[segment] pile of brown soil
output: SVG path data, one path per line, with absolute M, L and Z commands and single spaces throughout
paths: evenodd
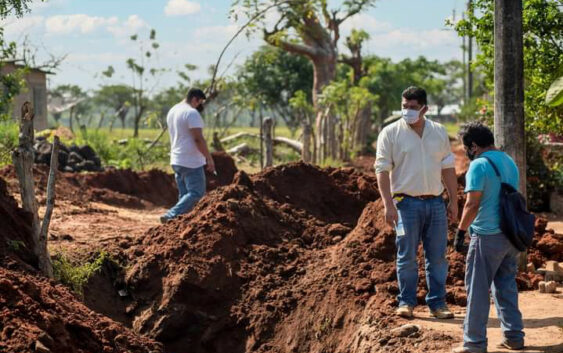
M 91 311 L 77 300 L 66 288 L 39 277 L 10 270 L 0 267 L 0 351 L 13 352 L 51 352 L 55 353 L 90 352 L 163 352 L 162 346 L 150 339 L 138 336 L 120 324 Z
M 177 202 L 178 193 L 173 175 L 155 169 L 145 172 L 135 172 L 129 169 L 110 169 L 103 172 L 77 174 L 77 173 L 57 173 L 56 192 L 57 201 L 67 201 L 76 206 L 87 208 L 89 202 L 95 201 L 117 206 L 142 209 L 158 206 L 170 207 Z M 227 153 L 214 153 L 213 157 L 215 161 L 218 175 L 207 175 L 208 184 L 207 189 L 212 190 L 220 186 L 231 184 L 237 169 L 233 160 Z M 39 203 L 44 206 L 46 195 L 46 188 L 49 169 L 45 166 L 35 166 L 34 171 L 36 192 Z M 10 165 L 0 169 L 0 176 L 6 179 L 9 183 L 8 188 L 10 193 L 14 194 L 18 193 L 18 184 L 14 167 Z
M 217 175 L 214 175 L 206 171 L 207 191 L 215 190 L 218 187 L 228 185 L 232 182 L 235 175 L 238 170 L 235 163 L 234 159 L 227 153 L 223 151 L 212 152 L 212 157 L 214 161 L 217 173 Z
M 391 314 L 397 291 L 394 268 L 394 235 L 383 226 L 381 202 L 370 203 L 378 198 L 375 177 L 356 172 L 351 169 L 320 169 L 300 162 L 270 169 L 251 177 L 241 172 L 236 176 L 233 184 L 210 193 L 192 212 L 168 224 L 150 230 L 129 251 L 136 264 L 128 271 L 126 280 L 136 302 L 127 309 L 134 317 L 133 328 L 164 343 L 169 351 L 188 352 L 296 352 L 320 351 L 343 352 L 367 352 L 369 347 L 359 343 L 372 340 L 370 349 L 381 347 L 390 352 L 415 351 L 414 347 L 431 347 L 448 343 L 445 339 L 432 340 L 432 332 L 421 332 L 409 338 L 394 338 L 390 330 L 400 322 Z
M 0 266 L 7 266 L 11 259 L 23 264 L 28 264 L 32 266 L 37 266 L 37 257 L 32 253 L 31 225 L 31 215 L 19 207 L 16 201 L 8 192 L 7 186 L 5 180 L 0 177 Z

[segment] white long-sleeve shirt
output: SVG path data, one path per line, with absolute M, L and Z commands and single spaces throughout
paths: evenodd
M 377 174 L 386 171 L 390 172 L 391 178 L 391 192 L 395 194 L 401 193 L 413 196 L 430 195 L 440 195 L 444 190 L 441 178 L 441 169 L 455 168 L 455 159 L 452 153 L 448 135 L 443 125 L 426 119 L 422 137 L 417 134 L 402 118 L 381 130 L 377 142 L 376 161 L 374 166 Z

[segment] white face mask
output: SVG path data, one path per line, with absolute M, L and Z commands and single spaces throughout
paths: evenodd
M 402 118 L 409 124 L 414 124 L 419 120 L 420 116 L 419 117 L 420 112 L 422 109 L 421 107 L 421 110 L 407 109 L 402 109 Z

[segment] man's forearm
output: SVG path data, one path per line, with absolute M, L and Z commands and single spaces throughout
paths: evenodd
M 206 141 L 204 138 L 200 138 L 202 139 L 197 139 L 195 142 L 198 149 L 204 156 L 207 160 L 211 158 L 211 156 L 208 149 Z
M 377 178 L 379 190 L 382 197 L 385 205 L 390 205 L 392 202 L 392 198 L 389 172 L 385 171 L 386 172 L 381 172 L 377 174 Z
M 476 217 L 478 212 L 478 206 L 471 204 L 466 204 L 464 207 L 462 217 L 460 222 L 458 228 L 462 230 L 467 230 L 473 221 Z
M 455 201 L 457 197 L 457 179 L 454 168 L 449 168 L 447 169 L 443 169 L 442 172 L 442 178 L 447 190 L 449 197 L 450 201 Z

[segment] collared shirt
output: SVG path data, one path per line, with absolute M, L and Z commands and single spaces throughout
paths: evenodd
M 391 178 L 391 192 L 395 194 L 402 193 L 413 196 L 430 195 L 440 195 L 444 190 L 441 173 L 442 169 L 455 168 L 455 160 L 451 150 L 449 138 L 445 129 L 441 124 L 426 119 L 422 137 L 417 134 L 402 118 L 382 130 L 378 137 L 375 167 L 376 174 L 386 171 L 390 172 Z

